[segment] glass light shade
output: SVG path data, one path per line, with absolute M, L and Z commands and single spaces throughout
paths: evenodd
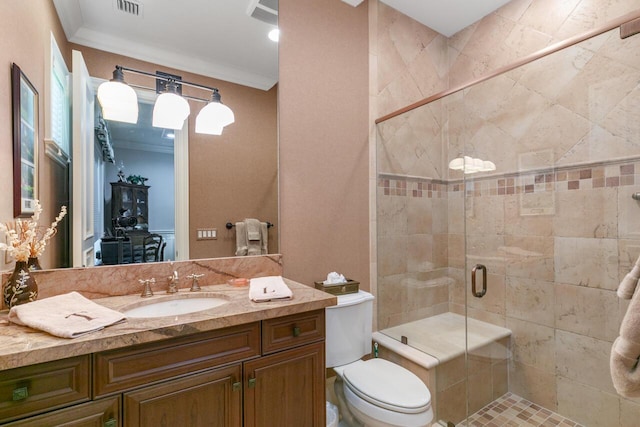
M 154 106 L 152 125 L 155 127 L 165 128 L 177 130 L 182 128 L 185 120 L 190 113 L 190 108 L 188 102 L 180 96 L 174 93 L 163 93 L 158 97 Z
M 464 168 L 464 159 L 462 158 L 456 158 L 452 160 L 451 160 L 449 164 L 449 168 L 453 170 L 463 170 Z
M 222 129 L 235 121 L 234 113 L 229 107 L 217 101 L 213 101 L 209 103 L 201 110 L 196 118 L 196 122 L 195 129 L 196 133 L 200 133 L 218 135 L 222 134 Z
M 130 123 L 137 123 L 138 115 L 138 105 L 137 96 L 133 88 L 124 83 L 115 81 L 102 82 L 99 87 L 97 96 L 102 109 L 102 114 L 104 119 Z
M 493 162 L 489 161 L 484 161 L 483 164 L 483 168 L 481 171 L 487 172 L 496 170 L 496 166 Z
M 268 34 L 268 38 L 272 41 L 274 42 L 278 42 L 279 40 L 280 30 L 276 28 L 276 29 L 271 30 Z

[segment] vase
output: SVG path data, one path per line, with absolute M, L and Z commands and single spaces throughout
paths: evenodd
M 26 261 L 17 261 L 13 272 L 3 287 L 3 298 L 5 307 L 10 308 L 14 306 L 37 300 L 38 293 L 37 284 L 34 278 L 30 273 L 28 265 Z
M 27 263 L 27 264 L 29 271 L 39 271 L 43 269 L 39 263 L 39 261 L 38 257 L 29 257 Z

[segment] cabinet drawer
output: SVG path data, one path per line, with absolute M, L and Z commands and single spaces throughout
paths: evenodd
M 268 354 L 281 350 L 317 341 L 325 339 L 325 311 L 323 309 L 262 321 L 262 354 Z
M 133 347 L 94 354 L 94 396 L 99 397 L 167 379 L 184 375 L 220 365 L 260 355 L 260 330 L 258 322 L 171 339 L 160 342 L 139 345 Z
M 81 404 L 22 420 L 7 424 L 5 427 L 49 427 L 53 426 L 76 427 L 103 427 L 111 426 L 116 427 L 121 425 L 120 418 L 120 395 L 108 398 Z
M 0 424 L 5 422 L 89 400 L 90 359 L 88 355 L 76 357 L 3 371 L 0 380 Z

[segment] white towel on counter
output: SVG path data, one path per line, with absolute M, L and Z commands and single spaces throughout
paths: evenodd
M 257 302 L 264 302 L 278 300 L 287 300 L 292 298 L 292 291 L 286 284 L 281 276 L 266 276 L 268 277 L 251 278 L 250 283 L 249 296 L 252 301 Z
M 10 322 L 44 331 L 52 335 L 65 338 L 75 338 L 91 332 L 97 331 L 126 319 L 126 317 L 121 313 L 98 304 L 84 297 L 76 291 L 43 299 L 12 307 L 10 310 L 8 318 Z

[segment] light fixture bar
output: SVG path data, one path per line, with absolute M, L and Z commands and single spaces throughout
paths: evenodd
M 177 80 L 173 78 L 162 75 L 134 69 L 122 66 L 116 65 L 116 69 L 135 73 L 148 76 L 169 82 L 175 82 L 182 85 L 187 85 L 193 87 L 214 91 L 218 91 L 217 88 L 204 85 L 196 83 L 189 82 L 182 80 Z

